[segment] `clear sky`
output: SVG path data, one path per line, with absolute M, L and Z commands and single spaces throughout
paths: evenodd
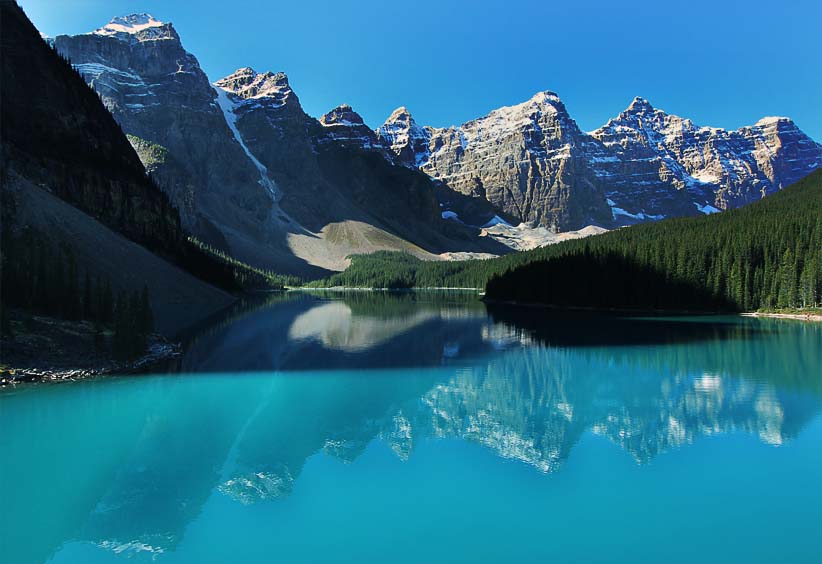
M 697 124 L 733 128 L 752 123 L 765 115 L 787 115 L 817 141 L 822 141 L 822 2 L 818 0 L 693 0 L 689 1 L 549 0 L 534 1 L 362 0 L 356 2 L 295 0 L 19 0 L 37 27 L 48 35 L 83 33 L 98 28 L 116 15 L 145 11 L 176 26 L 185 48 L 196 55 L 212 82 L 240 67 L 286 72 L 306 111 L 316 117 L 340 103 L 350 103 L 372 127 L 379 126 L 394 108 L 405 104 L 420 124 L 439 126 L 459 124 L 498 107 L 518 103 L 543 89 L 557 92 L 583 130 L 594 129 L 625 108 L 634 96 L 644 96 L 655 106 L 694 120 Z

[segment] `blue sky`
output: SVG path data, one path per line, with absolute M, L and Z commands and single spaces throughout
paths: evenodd
M 231 0 L 21 0 L 22 5 L 39 30 L 49 35 L 83 33 L 101 26 L 113 16 L 145 11 L 162 20 L 173 22 L 187 50 L 195 54 L 212 82 L 240 67 L 286 72 L 306 111 L 316 117 L 340 103 L 350 103 L 373 128 L 379 125 L 396 106 L 406 105 L 419 123 L 437 126 L 459 124 L 501 106 L 521 102 L 540 90 L 556 91 L 584 131 L 594 129 L 625 108 L 636 94 L 649 99 L 656 107 L 693 119 L 697 124 L 733 128 L 752 123 L 764 115 L 787 115 L 817 141 L 822 141 L 822 44 L 819 40 L 822 1 L 694 0 L 689 2 L 641 1 L 475 1 L 424 0 L 408 2 L 365 0 L 357 2 Z

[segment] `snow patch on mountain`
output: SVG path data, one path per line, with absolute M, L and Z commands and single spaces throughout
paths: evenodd
M 177 39 L 176 34 L 172 31 L 170 23 L 163 22 L 146 13 L 138 13 L 114 18 L 104 26 L 92 32 L 93 35 L 107 36 L 122 39 L 145 41 L 154 40 Z
M 386 147 L 394 153 L 403 165 L 413 168 L 418 168 L 423 166 L 430 156 L 429 142 L 431 135 L 429 130 L 418 125 L 415 121 L 406 107 L 402 106 L 393 111 L 385 123 L 376 130 L 377 137 Z
M 442 219 L 443 219 L 455 221 L 462 224 L 463 223 L 456 212 L 450 211 L 444 211 L 441 213 Z
M 115 81 L 125 79 L 127 79 L 126 84 L 137 86 L 144 86 L 145 82 L 139 75 L 126 71 L 118 69 L 98 63 L 83 63 L 73 65 L 75 69 L 81 73 L 85 77 L 87 81 L 98 79 L 102 75 L 106 73 L 113 76 Z
M 485 228 L 489 228 L 500 224 L 512 227 L 509 223 L 499 216 L 495 215 L 481 227 Z
M 240 133 L 236 125 L 237 117 L 235 111 L 236 103 L 229 98 L 229 93 L 215 84 L 214 89 L 217 95 L 217 102 L 234 137 L 234 138 L 260 173 L 260 183 L 268 192 L 275 203 L 278 199 L 278 191 L 276 186 L 269 176 L 267 168 L 255 157 L 247 146 Z
M 698 203 L 694 203 L 695 207 L 702 213 L 707 215 L 708 214 L 719 213 L 722 211 L 711 205 L 707 204 L 706 205 L 702 205 Z

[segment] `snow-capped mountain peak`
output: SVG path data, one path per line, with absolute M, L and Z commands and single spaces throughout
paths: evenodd
M 116 17 L 104 26 L 92 32 L 94 35 L 109 36 L 124 38 L 128 36 L 133 36 L 142 41 L 149 40 L 176 38 L 176 34 L 169 33 L 172 29 L 171 24 L 159 20 L 147 13 L 135 13 Z
M 632 101 L 625 111 L 624 113 L 648 113 L 653 112 L 656 110 L 653 106 L 647 99 L 637 96 Z
M 283 105 L 293 93 L 289 83 L 287 75 L 281 72 L 275 73 L 270 72 L 260 73 L 249 67 L 243 67 L 214 83 L 218 88 L 247 100 L 255 100 L 268 99 L 273 100 L 276 105 Z
M 540 91 L 533 95 L 528 101 L 540 104 L 562 104 L 560 97 L 554 91 L 545 91 Z
M 420 167 L 428 159 L 429 149 L 430 131 L 426 128 L 420 126 L 416 123 L 408 109 L 403 105 L 394 110 L 382 126 L 376 130 L 377 138 L 397 156 L 400 163 L 413 168 Z
M 410 119 L 411 115 L 408 109 L 404 106 L 400 106 L 393 111 L 387 120 L 388 121 L 395 121 L 401 119 Z

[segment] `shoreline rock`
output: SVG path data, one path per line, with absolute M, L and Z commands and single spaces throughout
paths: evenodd
M 101 365 L 89 367 L 65 368 L 42 368 L 30 367 L 18 368 L 3 366 L 0 370 L 0 387 L 25 383 L 73 381 L 101 376 L 139 374 L 181 355 L 182 350 L 180 344 L 169 341 L 159 334 L 153 334 L 149 337 L 150 342 L 146 351 L 143 355 L 134 360 L 124 362 L 111 360 Z

